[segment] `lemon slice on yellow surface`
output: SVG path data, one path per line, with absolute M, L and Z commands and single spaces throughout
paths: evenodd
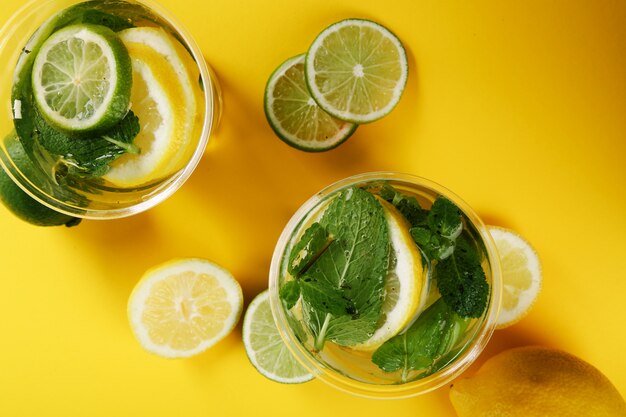
M 228 271 L 208 261 L 200 259 L 182 259 L 169 262 L 147 271 L 134 289 L 129 299 L 128 314 L 131 327 L 140 344 L 147 350 L 163 357 L 188 357 L 199 353 L 212 346 L 230 333 L 240 318 L 243 302 L 242 292 L 239 284 Z
M 493 238 L 499 253 L 503 280 L 503 295 L 501 308 L 497 323 L 497 328 L 507 327 L 515 323 L 527 314 L 535 301 L 540 291 L 542 278 L 540 262 L 536 253 L 529 243 L 515 232 L 498 227 L 488 226 L 488 230 Z
M 409 233 L 410 226 L 405 218 L 399 213 L 395 207 L 385 201 L 379 199 L 384 209 L 386 219 L 388 226 L 391 245 L 391 266 L 385 281 L 385 297 L 382 309 L 383 319 L 378 328 L 370 338 L 364 342 L 353 347 L 358 350 L 369 351 L 375 350 L 387 340 L 402 331 L 425 305 L 428 292 L 424 286 L 428 284 L 424 279 L 421 253 Z
M 133 83 L 131 93 L 131 108 L 139 119 L 141 130 L 134 142 L 140 150 L 140 155 L 126 154 L 119 158 L 111 164 L 111 168 L 104 178 L 117 186 L 129 188 L 146 184 L 168 176 L 181 167 L 191 141 L 197 109 L 196 97 L 191 86 L 188 71 L 172 43 L 164 32 L 156 30 L 163 38 L 161 43 L 153 42 L 149 36 L 143 36 L 144 28 L 134 28 L 119 32 L 120 36 L 130 55 L 133 69 Z M 169 49 L 162 46 L 169 41 Z M 143 32 L 136 35 L 136 31 Z

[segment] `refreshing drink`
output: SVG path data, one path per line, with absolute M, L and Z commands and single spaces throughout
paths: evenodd
M 156 3 L 114 0 L 74 1 L 54 0 L 29 4 L 14 16 L 2 30 L 2 59 L 11 67 L 2 74 L 2 100 L 9 109 L 11 118 L 4 124 L 8 136 L 12 127 L 30 160 L 27 168 L 16 163 L 3 142 L 0 158 L 5 169 L 18 185 L 36 199 L 54 209 L 77 217 L 110 218 L 126 216 L 146 209 L 160 202 L 178 188 L 195 168 L 205 148 L 209 134 L 219 114 L 219 90 L 197 46 L 180 25 Z M 35 171 L 37 175 L 26 174 Z
M 444 384 L 468 366 L 480 351 L 493 331 L 500 299 L 499 266 L 493 245 L 484 226 L 468 206 L 447 190 L 426 180 L 397 174 L 367 174 L 345 180 L 326 189 L 307 202 L 292 219 L 283 233 L 276 249 L 270 275 L 270 294 L 275 320 L 291 352 L 317 377 L 337 387 L 359 395 L 381 397 L 404 397 L 428 391 Z

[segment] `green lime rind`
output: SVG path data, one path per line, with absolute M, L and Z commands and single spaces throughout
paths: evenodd
M 132 80 L 132 70 L 130 57 L 126 48 L 115 32 L 104 26 L 88 24 L 78 24 L 65 27 L 53 33 L 42 45 L 34 61 L 32 69 L 32 89 L 34 100 L 46 121 L 59 130 L 71 135 L 78 135 L 103 131 L 120 122 L 124 117 L 129 109 Z
M 54 32 L 68 25 L 79 23 L 95 23 L 106 26 L 115 31 L 134 26 L 132 19 L 123 19 L 112 13 L 124 12 L 124 15 L 139 16 L 137 9 L 143 10 L 143 6 L 133 5 L 126 3 L 104 3 L 100 1 L 87 1 L 70 7 L 59 12 L 47 19 L 31 36 L 24 46 L 16 64 L 11 95 L 11 106 L 13 111 L 14 125 L 21 141 L 28 150 L 32 150 L 33 116 L 34 106 L 32 94 L 31 77 L 33 63 L 42 45 Z
M 5 171 L 4 169 L 0 168 L 0 201 L 15 215 L 19 218 L 27 222 L 37 226 L 56 226 L 65 225 L 69 227 L 77 225 L 82 220 L 51 209 L 35 200 L 19 187 Z M 5 146 L 8 154 L 12 161 L 21 172 L 26 175 L 35 169 L 18 138 L 14 131 L 5 138 Z
M 251 363 L 257 371 L 272 381 L 288 384 L 304 383 L 311 380 L 315 377 L 305 369 L 293 356 L 283 341 L 273 318 L 269 302 L 269 291 L 265 290 L 256 296 L 249 305 L 244 316 L 242 334 L 245 351 Z
M 362 19 L 345 19 L 329 26 L 317 36 L 307 51 L 305 61 L 305 79 L 311 95 L 320 107 L 336 118 L 358 124 L 370 123 L 387 115 L 397 106 L 405 89 L 408 77 L 408 61 L 405 49 L 398 37 L 388 29 L 373 21 Z
M 266 117 L 270 126 L 279 138 L 288 145 L 307 152 L 322 152 L 335 148 L 344 142 L 356 131 L 357 125 L 334 118 L 320 108 L 310 95 L 304 77 L 304 63 L 305 53 L 285 60 L 272 74 L 266 85 L 264 100 L 264 106 Z

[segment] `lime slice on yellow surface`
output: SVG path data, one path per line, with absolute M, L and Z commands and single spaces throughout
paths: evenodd
M 120 121 L 127 113 L 129 104 L 132 80 L 130 59 L 127 50 L 114 32 L 103 26 L 83 24 L 66 27 L 56 32 L 43 43 L 35 59 L 32 74 L 33 93 L 36 103 L 45 119 L 56 128 L 72 134 L 103 130 L 111 127 Z
M 310 380 L 314 377 L 295 359 L 284 343 L 274 321 L 269 302 L 269 292 L 266 290 L 255 297 L 249 306 L 245 314 L 243 324 L 243 341 L 246 352 L 251 363 L 262 375 L 274 381 L 284 383 L 302 383 Z
M 264 103 L 267 120 L 274 131 L 285 143 L 298 149 L 311 152 L 318 152 L 333 149 L 349 138 L 356 129 L 357 125 L 334 118 L 320 108 L 311 96 L 307 88 L 304 75 L 304 54 L 289 59 L 279 66 L 270 77 L 266 86 Z
M 134 81 L 131 96 L 131 107 L 139 119 L 141 130 L 133 143 L 140 149 L 140 154 L 125 154 L 111 164 L 111 168 L 104 178 L 115 185 L 128 188 L 150 183 L 172 174 L 178 167 L 191 139 L 196 111 L 196 95 L 189 93 L 192 89 L 185 65 L 178 57 L 165 32 L 159 31 L 154 32 L 133 28 L 119 33 L 131 57 Z M 161 43 L 153 39 L 161 36 Z
M 535 301 L 540 291 L 542 278 L 540 261 L 535 251 L 527 241 L 514 232 L 500 227 L 489 226 L 488 229 L 498 249 L 502 271 L 503 285 L 503 296 L 501 308 L 497 323 L 497 328 L 507 327 L 517 322 L 527 314 Z
M 229 272 L 211 262 L 200 259 L 182 259 L 165 263 L 147 271 L 134 289 L 129 299 L 128 314 L 131 327 L 140 344 L 147 350 L 163 357 L 188 357 L 204 351 L 228 335 L 237 323 L 241 314 L 243 302 L 242 292 L 238 283 Z
M 368 123 L 387 115 L 398 103 L 404 90 L 408 75 L 408 63 L 406 53 L 399 39 L 390 31 L 378 23 L 361 19 L 346 19 L 330 26 L 320 33 L 309 48 L 305 61 L 305 73 L 308 86 L 312 96 L 322 109 L 337 118 L 355 123 Z
M 382 309 L 383 319 L 378 328 L 369 339 L 353 348 L 358 350 L 369 351 L 375 350 L 387 340 L 401 332 L 424 307 L 428 294 L 427 283 L 424 279 L 422 260 L 421 254 L 409 232 L 410 226 L 405 218 L 398 211 L 395 207 L 383 200 L 379 200 L 384 209 L 388 227 L 391 244 L 391 266 L 385 281 L 385 297 Z

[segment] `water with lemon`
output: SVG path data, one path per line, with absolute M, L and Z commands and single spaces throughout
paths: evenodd
M 429 189 L 406 182 L 393 180 L 376 180 L 345 187 L 324 196 L 303 218 L 290 236 L 280 263 L 279 295 L 293 337 L 303 348 L 302 353 L 322 365 L 355 380 L 373 384 L 402 384 L 427 376 L 449 365 L 469 346 L 478 332 L 488 307 L 491 275 L 485 247 L 478 231 L 465 214 L 451 201 Z
M 159 189 L 187 164 L 199 143 L 205 115 L 204 94 L 198 67 L 179 33 L 154 11 L 138 3 L 123 1 L 97 0 L 76 4 L 57 13 L 44 22 L 25 44 L 15 68 L 11 98 L 14 127 L 25 150 L 39 174 L 36 179 L 27 178 L 36 188 L 69 206 L 96 210 L 121 208 L 135 204 Z

